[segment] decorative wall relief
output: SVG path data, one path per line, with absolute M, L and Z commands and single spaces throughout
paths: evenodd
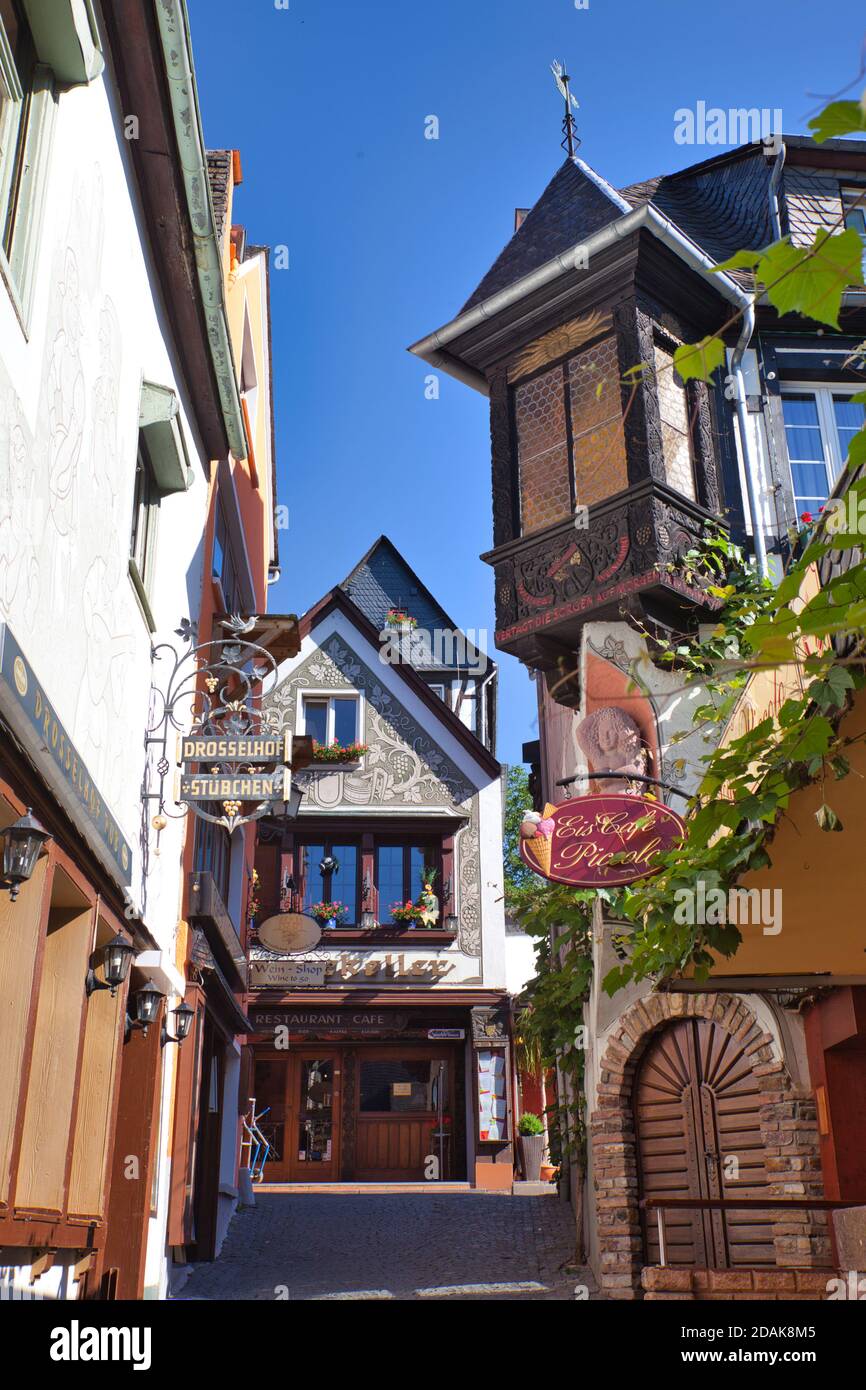
M 481 883 L 478 793 L 468 779 L 363 661 L 337 635 L 333 635 L 264 699 L 264 708 L 276 712 L 278 727 L 295 731 L 297 702 L 304 690 L 352 690 L 364 695 L 364 725 L 360 739 L 369 748 L 359 769 L 311 768 L 296 774 L 295 783 L 303 786 L 306 803 L 324 810 L 386 809 L 425 807 L 459 812 L 469 819 L 457 835 L 455 868 L 459 927 L 458 945 L 466 954 L 479 955 L 481 948 Z

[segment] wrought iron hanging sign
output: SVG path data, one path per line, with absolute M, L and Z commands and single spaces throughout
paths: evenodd
M 602 888 L 622 886 L 660 871 L 659 857 L 686 838 L 686 825 L 680 816 L 664 804 L 648 797 L 613 793 L 609 795 L 578 797 L 556 805 L 547 804 L 542 815 L 529 811 L 520 826 L 520 853 L 525 864 L 545 879 L 573 886 Z
M 270 712 L 261 711 L 261 684 L 277 672 L 277 663 L 269 651 L 246 637 L 256 621 L 235 616 L 222 620 L 226 638 L 196 644 L 196 626 L 185 619 L 176 632 L 186 646 L 180 652 L 169 642 L 152 647 L 152 663 L 166 672 L 161 684 L 154 681 L 151 718 L 145 742 L 160 749 L 156 767 L 160 790 L 143 794 L 146 801 L 157 802 L 158 810 L 151 822 L 159 834 L 170 818 L 181 818 L 189 813 L 225 828 L 229 832 L 274 810 L 274 804 L 288 799 L 291 786 L 292 736 L 273 727 Z M 168 752 L 177 735 L 177 765 L 173 766 Z

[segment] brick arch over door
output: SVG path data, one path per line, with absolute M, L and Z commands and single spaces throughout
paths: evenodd
M 624 1013 L 602 1057 L 596 1109 L 591 1116 L 594 1191 L 602 1288 L 607 1297 L 629 1299 L 639 1296 L 644 1257 L 644 1238 L 639 1205 L 639 1178 L 634 1113 L 634 1079 L 647 1048 L 669 1024 L 691 1018 L 708 1020 L 730 1034 L 750 1060 L 763 1088 L 760 1121 L 769 1186 L 768 1199 L 790 1196 L 819 1197 L 823 1195 L 815 1105 L 811 1093 L 795 1088 L 771 1034 L 766 1033 L 743 998 L 727 994 L 697 995 L 657 993 L 637 1002 Z M 808 1266 L 828 1261 L 829 1247 L 824 1217 L 790 1210 L 772 1227 L 776 1266 Z

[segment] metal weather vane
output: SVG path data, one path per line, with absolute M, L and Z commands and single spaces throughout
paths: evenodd
M 563 64 L 554 59 L 551 68 L 557 87 L 564 101 L 565 111 L 562 127 L 563 133 L 562 148 L 567 150 L 569 157 L 574 157 L 577 148 L 581 143 L 577 135 L 576 123 L 572 110 L 579 110 L 579 103 L 570 90 L 569 84 L 570 79 Z
M 155 678 L 152 690 L 152 711 L 144 742 L 160 749 L 156 767 L 159 791 L 142 793 L 145 802 L 158 802 L 158 811 L 151 822 L 159 837 L 169 818 L 181 819 L 191 811 L 198 817 L 224 827 L 229 832 L 270 812 L 276 803 L 288 798 L 286 783 L 291 757 L 291 739 L 272 724 L 272 714 L 261 711 L 261 684 L 277 672 L 277 663 L 269 651 L 246 637 L 257 621 L 234 615 L 221 621 L 227 637 L 196 644 L 197 628 L 186 618 L 175 631 L 187 647 L 180 651 L 168 641 L 151 647 L 153 666 L 164 663 L 166 678 L 161 687 Z M 177 736 L 178 759 L 183 769 L 172 796 L 165 783 L 174 769 L 168 748 L 172 732 Z M 206 807 L 220 805 L 219 815 Z

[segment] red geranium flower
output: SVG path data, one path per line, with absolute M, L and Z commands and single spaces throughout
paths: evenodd
M 811 513 L 805 510 L 801 515 L 801 520 L 806 524 L 811 524 L 813 521 L 813 517 Z

